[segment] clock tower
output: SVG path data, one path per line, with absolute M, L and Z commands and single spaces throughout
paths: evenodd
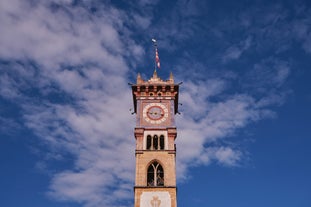
M 171 73 L 169 79 L 164 81 L 158 77 L 155 69 L 152 77 L 146 81 L 141 78 L 140 74 L 138 74 L 136 84 L 132 84 L 132 90 L 134 106 L 134 111 L 136 114 L 136 125 L 134 133 L 136 141 L 136 174 L 134 190 L 135 198 L 135 207 L 177 207 L 176 186 L 176 152 L 175 141 L 177 134 L 175 123 L 175 114 L 178 113 L 178 101 L 179 85 L 174 83 L 173 73 Z

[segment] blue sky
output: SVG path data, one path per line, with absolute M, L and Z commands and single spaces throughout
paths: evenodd
M 135 165 L 134 158 L 135 141 L 133 135 L 135 118 L 128 110 L 133 107 L 129 82 L 135 82 L 138 72 L 147 80 L 153 74 L 154 56 L 151 38 L 157 38 L 161 67 L 157 72 L 165 80 L 172 70 L 176 82 L 183 82 L 180 89 L 181 114 L 176 117 L 178 130 L 177 147 L 178 206 L 245 207 L 311 207 L 311 151 L 309 147 L 311 130 L 311 82 L 311 6 L 309 1 L 219 1 L 182 0 L 178 1 L 150 0 L 131 1 L 67 0 L 1 0 L 0 7 L 0 156 L 1 161 L 0 180 L 0 205 L 7 207 L 25 206 L 30 207 L 111 207 L 132 206 Z

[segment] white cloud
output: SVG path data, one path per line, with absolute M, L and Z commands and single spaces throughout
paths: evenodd
M 129 109 L 132 105 L 131 91 L 127 85 L 127 75 L 130 65 L 136 65 L 145 53 L 142 47 L 133 40 L 127 24 L 132 24 L 133 28 L 138 26 L 144 29 L 150 27 L 152 17 L 134 13 L 127 14 L 111 6 L 101 5 L 95 15 L 83 7 L 71 7 L 72 0 L 55 0 L 54 3 L 63 4 L 56 8 L 50 8 L 50 2 L 40 1 L 31 4 L 27 1 L 5 0 L 0 2 L 0 24 L 3 28 L 0 39 L 0 58 L 11 62 L 0 77 L 0 95 L 6 99 L 15 101 L 20 106 L 26 126 L 33 131 L 51 150 L 37 165 L 38 169 L 46 170 L 49 159 L 67 159 L 63 154 L 71 154 L 72 165 L 53 174 L 47 195 L 59 200 L 79 202 L 88 207 L 107 206 L 119 206 L 119 200 L 131 198 L 135 168 L 134 155 L 135 140 L 133 136 L 135 117 L 130 115 Z M 200 165 L 207 165 L 214 161 L 226 166 L 237 166 L 243 156 L 244 151 L 233 146 L 223 146 L 221 140 L 234 134 L 236 130 L 245 126 L 249 123 L 271 115 L 270 110 L 263 108 L 280 101 L 281 97 L 271 95 L 258 100 L 248 94 L 243 93 L 231 95 L 226 94 L 230 84 L 227 80 L 212 78 L 202 81 L 192 81 L 189 77 L 179 78 L 186 80 L 182 86 L 180 100 L 183 104 L 181 117 L 177 117 L 178 127 L 177 150 L 178 174 L 180 178 L 188 176 L 187 172 L 190 167 Z M 189 19 L 168 22 L 162 27 L 173 26 L 169 31 L 161 36 L 174 37 L 179 41 L 192 35 L 198 28 L 191 16 L 195 14 L 198 7 L 192 3 L 182 2 L 179 7 L 191 6 L 187 12 Z M 276 63 L 271 76 L 274 85 L 282 85 L 290 73 L 289 67 L 284 63 Z M 252 39 L 248 38 L 228 49 L 225 58 L 227 60 L 237 59 L 250 47 Z M 260 74 L 263 80 L 268 72 L 265 62 L 258 65 L 250 75 Z M 144 5 L 152 5 L 155 1 L 140 1 Z M 168 45 L 175 40 L 166 37 Z M 27 91 L 36 90 L 35 95 L 28 94 Z M 7 119 L 0 118 L 1 123 Z M 181 14 L 182 10 L 174 12 Z M 259 83 L 266 83 L 255 79 Z
M 149 27 L 151 23 L 151 19 L 147 17 L 144 17 L 140 15 L 136 14 L 134 14 L 133 17 L 135 21 L 138 25 L 144 29 L 148 28 Z
M 4 29 L 0 38 L 0 58 L 8 60 L 18 60 L 24 64 L 13 63 L 5 69 L 5 73 L 1 78 L 1 95 L 8 99 L 17 101 L 23 111 L 25 123 L 45 143 L 50 147 L 51 153 L 60 154 L 70 153 L 73 158 L 73 169 L 69 168 L 54 174 L 49 190 L 49 195 L 58 200 L 82 202 L 86 206 L 118 206 L 119 200 L 127 199 L 131 196 L 134 176 L 134 139 L 132 135 L 132 130 L 135 123 L 128 110 L 132 105 L 130 90 L 127 85 L 126 74 L 128 67 L 125 60 L 129 55 L 126 48 L 130 48 L 138 60 L 143 53 L 142 48 L 129 38 L 125 32 L 121 36 L 119 32 L 126 17 L 123 13 L 113 8 L 104 7 L 98 16 L 92 15 L 83 7 L 70 7 L 70 2 L 54 10 L 49 7 L 49 3 L 38 2 L 33 6 L 29 2 L 17 1 L 2 1 L 0 23 Z M 38 97 L 31 97 L 24 93 L 27 88 L 31 90 L 38 90 Z M 43 169 L 48 171 L 44 163 L 54 156 L 48 156 L 38 165 L 37 169 Z M 72 101 L 63 103 L 61 99 L 65 96 Z M 33 61 L 36 66 L 29 68 L 28 60 Z M 59 95 L 59 98 L 51 98 L 54 94 Z M 118 188 L 110 189 L 117 184 Z M 52 85 L 56 89 L 49 89 Z M 66 160 L 66 155 L 61 158 Z
M 242 158 L 243 153 L 239 149 L 221 144 L 221 140 L 234 134 L 237 129 L 244 127 L 251 122 L 259 120 L 267 117 L 271 117 L 268 110 L 259 106 L 254 98 L 248 95 L 239 94 L 231 96 L 224 95 L 227 85 L 224 80 L 209 80 L 209 84 L 205 83 L 199 83 L 189 82 L 185 83 L 180 102 L 183 103 L 181 116 L 177 117 L 177 124 L 179 128 L 179 133 L 177 139 L 177 149 L 183 149 L 178 152 L 177 160 L 178 164 L 179 179 L 187 178 L 188 174 L 187 171 L 190 166 L 197 166 L 202 164 L 207 165 L 214 161 L 225 166 L 234 166 L 238 165 Z M 213 96 L 218 96 L 221 100 L 214 101 Z M 219 142 L 220 147 L 212 147 Z
M 34 59 L 48 69 L 56 69 L 59 64 L 77 65 L 87 62 L 91 63 L 94 62 L 99 64 L 107 70 L 113 70 L 117 68 L 122 71 L 128 69 L 122 57 L 124 50 L 124 46 L 118 33 L 118 29 L 123 26 L 119 24 L 118 19 L 122 19 L 122 14 L 112 9 L 106 9 L 101 16 L 91 16 L 83 7 L 69 7 L 65 9 L 60 8 L 53 11 L 47 6 L 40 4 L 33 6 L 26 2 L 17 1 L 5 4 L 2 8 L 0 24 L 4 27 L 0 41 L 1 48 L 0 52 L 1 58 L 25 59 L 30 58 Z
M 210 153 L 214 153 L 217 160 L 222 164 L 226 165 L 233 166 L 237 164 L 237 162 L 239 162 L 241 158 L 241 152 L 239 151 L 235 151 L 232 149 L 228 147 L 221 147 L 215 150 L 215 149 L 210 150 L 213 151 Z
M 230 46 L 225 52 L 223 58 L 223 62 L 227 62 L 231 60 L 234 60 L 240 58 L 240 57 L 244 51 L 245 51 L 250 47 L 252 39 L 251 37 L 247 37 L 247 38 L 239 43 L 240 44 Z
M 234 166 L 238 165 L 242 158 L 242 152 L 236 149 L 235 149 L 228 147 L 207 147 L 203 155 L 204 158 L 204 155 L 209 158 L 207 159 L 210 160 L 215 159 L 219 164 L 227 166 Z

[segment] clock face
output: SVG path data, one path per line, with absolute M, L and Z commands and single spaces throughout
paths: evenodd
M 151 103 L 147 105 L 146 105 L 143 110 L 143 117 L 145 120 L 146 121 L 153 124 L 159 124 L 167 120 L 168 116 L 168 110 L 166 106 L 160 103 Z

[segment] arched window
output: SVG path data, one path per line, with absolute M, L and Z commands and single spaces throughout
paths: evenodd
M 157 90 L 159 93 L 162 89 L 162 86 L 157 86 Z
M 147 175 L 147 185 L 150 186 L 164 186 L 164 172 L 162 167 L 159 163 L 155 161 L 156 162 L 151 163 L 149 167 L 148 166 Z
M 163 150 L 164 150 L 165 146 L 164 143 L 164 137 L 162 134 L 160 137 L 160 149 Z
M 164 150 L 165 148 L 165 142 L 164 135 L 161 135 L 159 138 L 158 135 L 154 135 L 152 138 L 151 135 L 148 135 L 146 141 L 146 150 Z
M 152 138 L 149 134 L 147 137 L 146 148 L 147 150 L 151 150 L 152 144 Z
M 153 140 L 153 148 L 154 150 L 158 150 L 159 149 L 158 144 L 159 144 L 158 137 L 157 135 L 154 135 Z

